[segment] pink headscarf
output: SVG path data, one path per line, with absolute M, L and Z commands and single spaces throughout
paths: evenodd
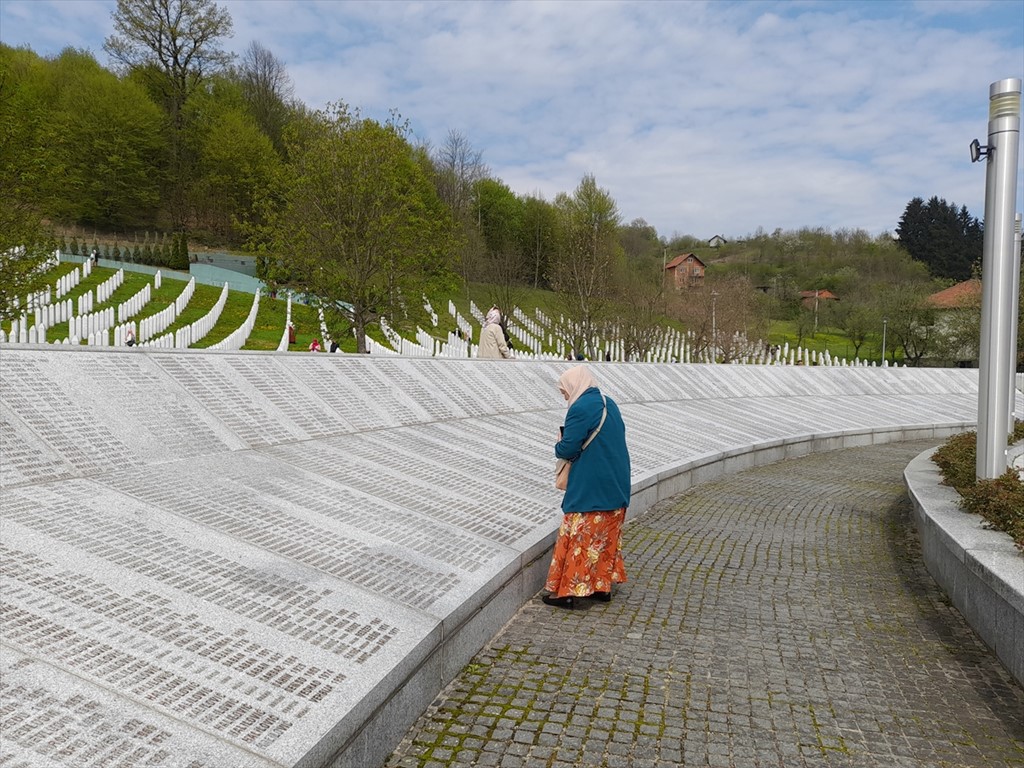
M 560 375 L 558 382 L 559 390 L 568 395 L 568 406 L 572 405 L 587 389 L 598 386 L 587 366 L 574 366 Z
M 485 326 L 493 324 L 500 324 L 501 317 L 499 309 L 496 307 L 492 307 L 486 315 L 484 324 Z

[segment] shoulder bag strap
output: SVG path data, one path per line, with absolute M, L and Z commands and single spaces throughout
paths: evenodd
M 584 443 L 581 448 L 581 452 L 587 448 L 600 431 L 605 421 L 607 413 L 606 397 L 602 394 L 603 408 L 602 416 L 597 427 Z

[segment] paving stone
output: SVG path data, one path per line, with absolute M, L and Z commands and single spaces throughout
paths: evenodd
M 1024 693 L 950 604 L 924 569 L 901 478 L 907 462 L 935 441 L 915 441 L 808 456 L 746 471 L 696 488 L 663 502 L 625 528 L 624 547 L 629 582 L 617 588 L 612 602 L 566 612 L 531 601 L 475 661 L 495 692 L 507 681 L 531 677 L 564 683 L 538 692 L 525 714 L 513 719 L 506 708 L 503 721 L 514 720 L 502 746 L 534 744 L 526 755 L 511 755 L 525 768 L 662 768 L 697 765 L 731 768 L 845 767 L 988 768 L 1024 765 Z M 387 762 L 388 768 L 401 767 L 420 729 L 448 704 L 458 711 L 457 687 L 449 687 Z M 519 694 L 510 690 L 481 704 L 504 707 Z

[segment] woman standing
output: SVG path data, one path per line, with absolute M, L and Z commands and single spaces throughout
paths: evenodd
M 617 403 L 601 393 L 586 366 L 577 366 L 566 371 L 559 377 L 559 390 L 569 404 L 561 439 L 555 446 L 555 456 L 572 462 L 562 506 L 563 514 L 545 587 L 550 593 L 542 598 L 547 605 L 573 609 L 575 598 L 592 596 L 598 600 L 610 601 L 613 583 L 625 583 L 626 575 L 621 550 L 621 531 L 630 497 L 630 461 L 625 438 L 625 428 Z
M 480 337 L 477 354 L 478 358 L 502 359 L 512 358 L 512 354 L 507 344 L 501 326 L 501 315 L 498 307 L 492 307 L 486 315 Z

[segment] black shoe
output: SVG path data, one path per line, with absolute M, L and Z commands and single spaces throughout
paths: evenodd
M 549 594 L 542 597 L 543 602 L 548 605 L 561 608 L 572 609 L 574 608 L 574 601 L 572 596 L 558 597 Z
M 597 591 L 592 594 L 592 597 L 597 600 L 603 602 L 610 602 L 612 598 L 611 591 L 603 592 Z

